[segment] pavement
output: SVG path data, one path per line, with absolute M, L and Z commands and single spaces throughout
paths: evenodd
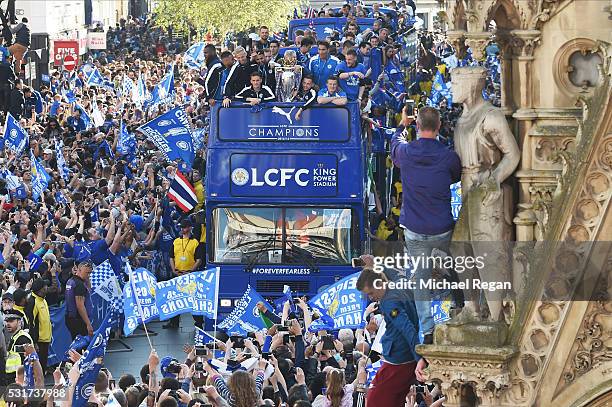
M 141 367 L 147 363 L 150 352 L 150 347 L 144 331 L 139 328 L 129 337 L 110 341 L 104 358 L 106 366 L 117 381 L 122 374 L 130 373 L 140 381 L 139 374 Z M 147 323 L 147 327 L 150 332 L 150 339 L 161 360 L 165 356 L 171 356 L 182 362 L 186 356 L 182 349 L 185 344 L 193 344 L 195 330 L 192 317 L 188 315 L 181 315 L 180 329 L 162 329 L 163 322 L 158 321 Z M 126 345 L 131 350 L 127 351 Z

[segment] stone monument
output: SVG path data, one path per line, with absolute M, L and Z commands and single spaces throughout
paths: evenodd
M 463 104 L 463 112 L 456 125 L 454 134 L 455 148 L 462 162 L 462 177 L 463 207 L 453 235 L 453 241 L 462 242 L 467 255 L 484 257 L 484 267 L 480 269 L 473 268 L 471 277 L 487 283 L 512 282 L 509 255 L 510 251 L 509 244 L 512 237 L 512 226 L 513 208 L 511 187 L 504 183 L 517 167 L 520 159 L 520 151 L 502 110 L 494 106 L 484 99 L 482 93 L 485 83 L 487 71 L 484 67 L 473 66 L 456 68 L 451 72 L 453 100 Z M 457 321 L 481 320 L 483 314 L 478 303 L 480 292 L 471 284 L 466 296 L 466 304 Z M 504 298 L 510 294 L 501 288 L 494 291 L 484 291 L 489 313 L 489 322 L 501 321 L 503 317 L 502 304 Z

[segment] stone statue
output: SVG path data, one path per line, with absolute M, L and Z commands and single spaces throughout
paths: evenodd
M 509 254 L 509 242 L 512 237 L 512 191 L 509 185 L 504 185 L 504 181 L 515 171 L 520 159 L 519 148 L 502 111 L 483 99 L 482 93 L 487 73 L 486 67 L 458 67 L 451 71 L 453 100 L 463 104 L 463 112 L 456 125 L 454 134 L 455 148 L 462 162 L 462 177 L 463 207 L 453 235 L 453 241 L 464 242 L 470 255 L 477 256 L 484 256 L 484 268 L 476 269 L 478 274 L 471 277 L 490 283 L 511 282 Z M 500 321 L 503 316 L 502 309 L 502 302 L 509 293 L 502 290 L 484 291 L 490 313 L 488 318 L 492 321 Z M 468 293 L 462 317 L 479 317 L 478 299 L 481 293 L 471 284 L 472 291 Z

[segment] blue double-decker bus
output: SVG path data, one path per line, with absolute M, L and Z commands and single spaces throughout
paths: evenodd
M 359 109 L 355 102 L 344 106 L 316 105 L 306 110 L 299 121 L 294 118 L 299 105 L 288 103 L 261 106 L 233 105 L 227 109 L 216 105 L 212 111 L 207 153 L 206 202 L 207 232 L 207 262 L 209 266 L 219 266 L 221 270 L 220 295 L 220 314 L 227 314 L 242 295 L 249 284 L 266 297 L 280 296 L 285 284 L 301 295 L 313 296 L 320 288 L 355 271 L 351 266 L 351 259 L 361 254 L 367 238 L 366 174 L 364 141 L 361 135 Z

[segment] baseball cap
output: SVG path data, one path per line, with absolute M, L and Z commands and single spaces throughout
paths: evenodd
M 178 362 L 178 360 L 170 356 L 166 356 L 160 360 L 160 369 L 164 378 L 172 377 L 172 378 L 176 377 L 176 375 L 167 371 L 168 366 L 173 362 L 179 363 Z
M 10 293 L 4 293 L 2 296 L 2 301 L 6 300 L 10 300 L 10 301 L 14 302 L 13 295 Z

